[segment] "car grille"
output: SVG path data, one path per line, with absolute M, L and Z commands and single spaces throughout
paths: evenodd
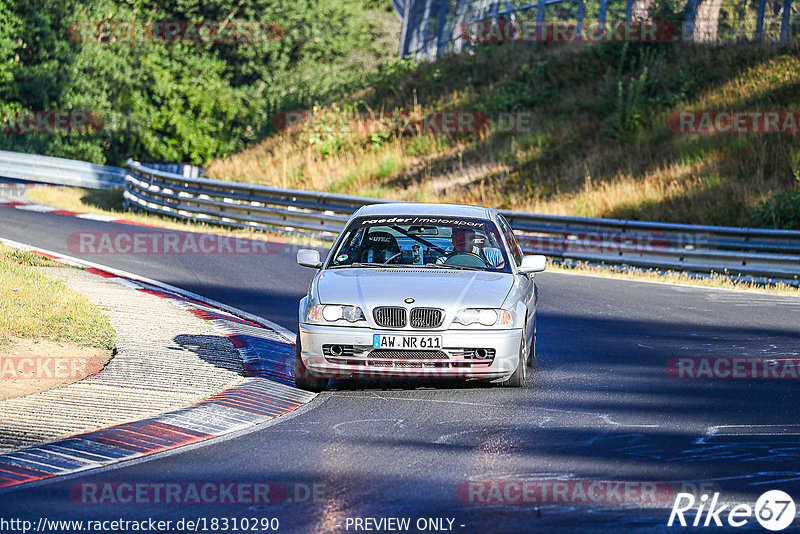
M 447 348 L 439 350 L 432 350 L 374 349 L 368 345 L 343 345 L 323 344 L 322 351 L 325 359 L 328 363 L 365 368 L 376 367 L 389 369 L 398 368 L 477 368 L 490 366 L 495 356 L 495 350 L 491 348 Z M 480 350 L 482 357 L 476 356 Z
M 401 307 L 378 307 L 373 310 L 373 316 L 377 324 L 382 327 L 395 328 L 401 328 L 406 326 L 407 320 L 407 312 L 405 308 Z
M 444 317 L 444 313 L 442 309 L 434 308 L 415 308 L 411 310 L 410 319 L 410 324 L 412 328 L 438 328 L 442 324 Z
M 413 360 L 420 359 L 448 359 L 447 354 L 441 351 L 409 350 L 385 350 L 379 349 L 371 351 L 368 355 L 369 358 L 394 359 Z

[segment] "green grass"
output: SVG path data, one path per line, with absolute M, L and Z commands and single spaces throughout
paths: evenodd
M 7 344 L 13 338 L 24 338 L 45 339 L 58 342 L 70 342 L 85 346 L 114 349 L 116 341 L 116 335 L 105 312 L 82 295 L 70 289 L 63 283 L 36 271 L 34 267 L 49 266 L 53 263 L 35 254 L 0 245 L 0 343 Z

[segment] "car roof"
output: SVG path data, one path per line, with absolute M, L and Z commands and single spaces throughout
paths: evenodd
M 431 216 L 464 217 L 486 219 L 492 220 L 496 210 L 484 207 L 467 205 L 436 203 L 395 202 L 373 204 L 364 206 L 355 213 L 359 216 L 401 216 L 408 215 Z

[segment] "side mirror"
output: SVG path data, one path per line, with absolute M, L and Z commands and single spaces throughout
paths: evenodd
M 531 273 L 544 271 L 546 267 L 547 259 L 545 255 L 525 255 L 518 270 L 522 273 Z
M 297 263 L 302 266 L 318 269 L 323 265 L 320 259 L 320 255 L 317 250 L 307 249 L 300 249 L 297 253 Z

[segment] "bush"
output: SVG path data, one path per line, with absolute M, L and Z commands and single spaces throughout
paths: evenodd
M 780 229 L 800 230 L 800 189 L 794 189 L 778 193 L 763 202 L 755 209 L 753 217 L 755 225 L 761 227 L 769 227 Z

